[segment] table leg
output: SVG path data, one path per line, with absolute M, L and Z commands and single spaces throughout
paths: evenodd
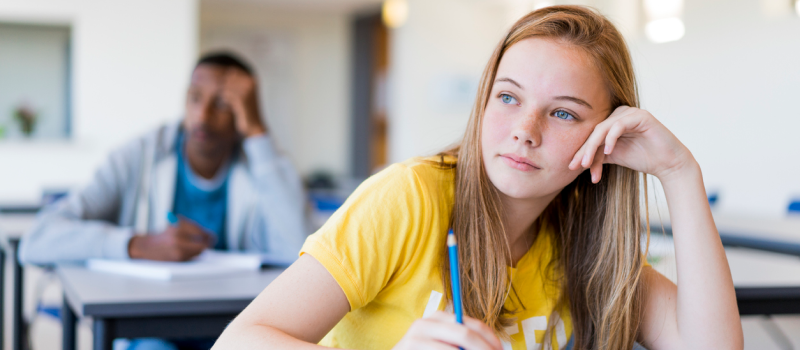
M 113 341 L 115 337 L 113 333 L 113 320 L 109 319 L 95 318 L 93 322 L 93 339 L 94 337 L 93 346 L 93 350 L 112 350 L 113 346 Z
M 76 328 L 77 318 L 70 306 L 67 300 L 66 296 L 64 296 L 61 312 L 62 322 L 62 350 L 76 350 Z
M 13 275 L 12 273 L 14 291 L 12 308 L 13 310 L 13 345 L 12 350 L 24 350 L 26 342 L 25 336 L 26 334 L 26 327 L 23 316 L 23 268 L 19 261 L 18 249 L 19 247 L 19 238 L 12 238 L 9 241 L 14 252 Z
M 5 249 L 0 245 L 0 348 L 4 348 L 5 340 L 5 299 L 5 262 L 6 258 Z

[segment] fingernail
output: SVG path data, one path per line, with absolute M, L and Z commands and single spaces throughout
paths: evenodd
M 610 153 L 610 146 L 608 145 L 607 144 L 604 148 L 604 154 L 606 154 L 606 155 Z
M 581 163 L 582 166 L 586 167 L 588 165 L 589 157 L 588 153 L 585 153 L 583 157 Z

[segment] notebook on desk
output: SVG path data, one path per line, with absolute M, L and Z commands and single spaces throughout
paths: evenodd
M 275 258 L 269 258 L 258 254 L 234 253 L 207 250 L 194 259 L 186 262 L 166 262 L 146 260 L 126 260 L 92 259 L 87 260 L 87 268 L 91 270 L 164 281 L 202 278 L 258 271 L 265 259 L 270 263 Z M 274 262 L 285 262 L 282 260 Z

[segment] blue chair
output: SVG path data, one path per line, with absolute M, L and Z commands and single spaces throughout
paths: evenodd
M 789 204 L 787 210 L 788 214 L 800 214 L 800 200 L 797 199 L 793 199 Z
M 713 208 L 716 204 L 718 200 L 719 196 L 718 192 L 710 192 L 712 193 L 708 193 L 708 198 L 709 206 Z

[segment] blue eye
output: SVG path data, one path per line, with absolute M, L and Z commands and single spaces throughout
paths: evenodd
M 516 99 L 513 97 L 507 94 L 501 94 L 501 100 L 506 104 L 516 104 L 518 103 Z
M 557 110 L 554 115 L 557 117 L 557 118 L 565 120 L 574 120 L 575 118 L 573 115 L 563 110 Z

